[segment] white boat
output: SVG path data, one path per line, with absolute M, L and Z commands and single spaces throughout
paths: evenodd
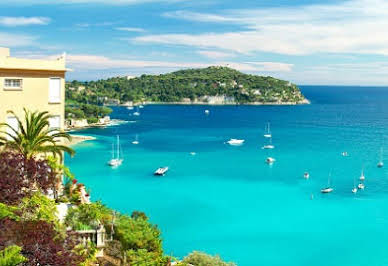
M 380 160 L 377 165 L 378 168 L 382 168 L 384 166 L 383 159 L 383 149 L 381 146 L 380 151 Z
M 242 145 L 243 144 L 245 140 L 241 139 L 232 139 L 234 138 L 230 139 L 231 140 L 227 141 L 227 144 L 232 145 L 236 145 L 234 146 L 238 145 Z
M 348 157 L 349 156 L 348 152 L 344 151 L 346 152 L 342 152 L 341 155 L 345 157 Z
M 132 141 L 132 144 L 136 145 L 139 144 L 138 137 L 138 136 L 136 133 L 135 139 L 136 140 Z
M 136 116 L 140 116 L 140 112 L 134 112 L 133 115 Z
M 329 174 L 328 182 L 328 186 L 322 189 L 321 188 L 321 193 L 330 193 L 334 190 L 330 185 L 330 176 Z
M 361 177 L 360 175 L 359 180 L 364 181 L 365 179 L 364 171 L 362 169 Z
M 132 106 L 127 106 L 128 111 L 129 110 L 133 110 L 135 108 Z
M 203 111 L 206 113 L 204 114 L 210 114 L 210 111 L 208 110 Z
M 140 107 L 141 109 L 145 107 L 143 105 L 139 105 L 139 109 Z
M 309 179 L 310 176 L 308 172 L 305 172 L 303 177 L 306 179 Z
M 266 163 L 269 164 L 273 164 L 276 160 L 274 158 L 270 157 L 269 156 L 266 160 Z
M 362 183 L 359 183 L 358 185 L 358 189 L 362 189 L 362 191 L 365 187 L 366 186 Z
M 169 169 L 168 167 L 161 167 L 157 169 L 154 173 L 154 175 L 159 176 L 164 176 L 165 174 Z
M 274 149 L 275 147 L 276 146 L 272 145 L 272 138 L 269 138 L 269 144 L 263 146 L 262 149 Z
M 264 135 L 265 138 L 272 138 L 272 135 L 270 129 L 270 123 L 267 123 L 267 124 Z
M 119 137 L 117 134 L 117 155 L 115 158 L 115 147 L 113 143 L 112 146 L 112 159 L 108 161 L 108 165 L 114 167 L 120 166 L 122 164 L 123 160 L 124 159 L 120 158 L 120 146 Z
M 190 152 L 190 155 L 194 156 L 195 154 L 196 156 L 196 152 Z
M 354 180 L 354 186 L 352 190 L 352 193 L 357 193 L 358 190 L 355 184 L 355 178 Z

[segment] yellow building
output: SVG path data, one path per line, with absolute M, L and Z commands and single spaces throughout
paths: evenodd
M 9 49 L 0 47 L 0 122 L 6 122 L 17 129 L 16 119 L 7 111 L 14 111 L 18 117 L 23 118 L 24 115 L 23 108 L 33 111 L 47 111 L 53 116 L 50 120 L 50 127 L 55 128 L 64 129 L 65 87 L 65 75 L 66 71 L 65 60 L 65 55 L 55 60 L 42 60 L 17 58 L 11 57 Z

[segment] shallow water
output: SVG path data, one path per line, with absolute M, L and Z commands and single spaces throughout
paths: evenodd
M 81 134 L 96 136 L 98 140 L 85 142 L 76 146 L 77 156 L 65 159 L 78 179 L 91 188 L 93 200 L 101 199 L 109 206 L 127 214 L 135 210 L 142 210 L 162 229 L 165 252 L 180 257 L 195 249 L 217 254 L 240 265 L 288 265 L 292 266 L 369 265 L 388 265 L 388 161 L 385 168 L 376 168 L 381 145 L 388 153 L 388 142 L 386 138 L 388 126 L 388 88 L 346 87 L 314 87 L 304 86 L 301 91 L 312 101 L 311 105 L 295 106 L 146 106 L 138 117 L 128 115 L 132 112 L 122 107 L 115 108 L 112 117 L 134 122 L 108 128 L 83 130 Z M 106 166 L 111 154 L 111 146 L 116 134 L 120 134 L 124 157 L 124 164 L 115 170 Z M 262 150 L 264 127 L 267 121 L 271 122 L 274 150 L 270 151 Z M 350 192 L 355 178 L 358 182 L 362 167 L 366 176 L 366 189 L 354 195 Z M 166 176 L 158 178 L 152 175 L 156 167 L 169 165 L 170 170 Z M 224 144 L 229 138 L 245 138 L 245 145 L 234 147 Z M 327 195 L 320 194 L 320 189 L 327 185 L 329 172 L 334 192 Z M 270 155 L 277 159 L 272 167 L 265 164 L 264 159 Z M 302 179 L 305 171 L 310 171 L 310 180 Z M 130 144 L 139 135 L 139 145 Z M 341 157 L 342 151 L 347 151 L 350 157 Z M 210 109 L 210 115 L 205 115 L 204 109 Z

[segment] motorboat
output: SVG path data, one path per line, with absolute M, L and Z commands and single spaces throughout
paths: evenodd
M 154 173 L 154 175 L 159 176 L 164 176 L 165 174 L 169 169 L 168 167 L 161 167 L 157 169 Z
M 210 111 L 208 110 L 203 111 L 206 113 L 204 114 L 210 114 Z
M 132 144 L 136 145 L 139 144 L 138 137 L 138 136 L 137 134 L 134 141 L 132 141 Z
M 305 179 L 309 179 L 310 176 L 308 172 L 305 172 L 303 176 Z
M 268 145 L 265 145 L 261 148 L 264 149 L 274 149 L 275 148 L 274 145 L 270 145 L 272 144 Z
M 274 158 L 270 157 L 269 156 L 266 160 L 266 163 L 269 164 L 273 164 L 276 160 Z
M 137 111 L 132 114 L 135 116 L 140 116 L 140 112 L 137 112 Z
M 349 156 L 348 152 L 344 151 L 346 152 L 342 152 L 341 155 L 344 157 L 348 157 Z
M 234 138 L 230 139 L 231 140 L 227 141 L 227 144 L 232 145 L 236 145 L 234 146 L 238 145 L 241 145 L 246 141 L 242 139 L 232 139 Z
M 383 150 L 381 146 L 380 151 L 380 160 L 377 165 L 378 168 L 382 168 L 384 166 L 383 159 Z
M 133 110 L 135 108 L 132 106 L 127 106 L 128 111 L 129 110 Z
M 358 190 L 357 187 L 355 187 L 352 189 L 352 193 L 357 193 Z

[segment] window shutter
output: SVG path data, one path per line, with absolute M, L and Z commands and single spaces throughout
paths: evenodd
M 49 91 L 49 102 L 52 103 L 60 103 L 61 99 L 61 82 L 60 78 L 50 78 Z

